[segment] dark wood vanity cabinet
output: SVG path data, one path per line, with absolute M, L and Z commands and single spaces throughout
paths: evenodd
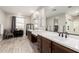
M 76 52 L 72 50 L 59 44 L 54 42 L 52 42 L 52 53 L 74 53 Z
M 37 39 L 38 44 L 38 48 L 39 52 L 44 53 L 51 53 L 51 41 L 43 37 L 38 35 L 38 41 Z
M 51 53 L 51 41 L 43 37 L 42 38 L 42 53 Z
M 42 53 L 42 40 L 41 36 L 38 35 L 37 38 L 38 47 L 37 48 L 40 53 Z
M 48 39 L 39 35 L 38 36 L 37 40 L 38 38 L 37 43 L 38 41 L 38 50 L 42 53 L 76 53 L 76 51 L 73 51 L 73 50 L 59 44 Z
M 30 41 L 34 43 L 35 42 L 37 42 L 37 36 L 36 36 L 29 31 L 27 31 L 27 36 Z

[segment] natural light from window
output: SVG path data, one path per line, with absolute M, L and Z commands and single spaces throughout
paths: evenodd
M 24 29 L 24 18 L 22 17 L 16 17 L 16 29 Z

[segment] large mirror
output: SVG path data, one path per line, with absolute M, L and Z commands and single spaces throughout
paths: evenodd
M 46 21 L 47 29 L 48 31 L 57 32 L 67 32 L 71 34 L 78 35 L 79 35 L 79 7 L 77 6 L 53 6 L 49 7 L 46 7 Z
M 67 7 L 59 6 L 55 6 L 57 7 L 53 6 L 53 7 L 47 7 L 46 10 L 46 18 L 47 16 L 46 20 L 47 24 L 46 22 L 47 28 L 48 31 L 57 32 L 65 32 L 65 23 L 66 21 L 65 16 L 65 12 Z M 63 9 L 65 11 L 62 11 L 62 7 Z
M 68 15 L 69 17 L 70 18 L 66 17 L 66 31 L 71 34 L 74 34 L 79 35 L 79 15 L 75 15 L 75 16 Z

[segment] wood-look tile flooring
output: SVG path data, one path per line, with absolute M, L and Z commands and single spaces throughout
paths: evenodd
M 13 38 L 0 41 L 0 53 L 37 53 L 38 52 L 37 49 L 34 44 L 31 43 L 27 37 L 20 37 L 16 38 Z

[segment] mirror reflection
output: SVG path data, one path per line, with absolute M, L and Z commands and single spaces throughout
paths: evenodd
M 67 32 L 71 34 L 75 34 L 78 35 L 79 33 L 79 7 L 77 6 L 54 6 L 56 7 L 51 6 L 53 7 L 48 7 L 44 8 L 46 9 L 46 25 L 47 31 L 60 32 Z

